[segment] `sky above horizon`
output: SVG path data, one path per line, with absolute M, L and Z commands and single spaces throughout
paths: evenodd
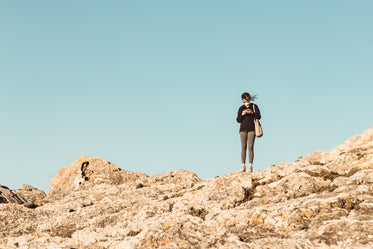
M 318 0 L 314 1 L 218 1 L 214 0 L 198 1 L 142 1 L 37 1 L 1 1 L 0 6 L 0 103 L 2 107 L 0 184 L 13 189 L 21 188 L 23 184 L 28 184 L 48 192 L 49 182 L 61 168 L 73 163 L 80 156 L 100 157 L 123 169 L 153 175 L 182 168 L 195 173 L 201 178 L 211 178 L 241 169 L 240 152 L 239 125 L 236 121 L 237 111 L 242 104 L 240 95 L 245 91 L 258 96 L 255 102 L 261 110 L 264 136 L 255 140 L 254 171 L 262 170 L 281 162 L 291 162 L 316 150 L 329 151 L 352 136 L 360 134 L 373 126 L 373 117 L 370 113 L 373 106 L 373 30 L 373 1 Z

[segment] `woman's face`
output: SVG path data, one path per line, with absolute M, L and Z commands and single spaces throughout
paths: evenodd
M 243 99 L 243 103 L 246 104 L 247 104 L 251 101 L 248 99 Z

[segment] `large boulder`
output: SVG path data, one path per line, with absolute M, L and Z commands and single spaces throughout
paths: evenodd
M 50 189 L 48 195 L 48 199 L 61 198 L 79 189 L 86 189 L 91 187 L 94 185 L 106 183 L 112 185 L 119 185 L 125 183 L 132 182 L 148 177 L 144 174 L 142 174 L 123 170 L 108 161 L 95 157 L 80 156 L 77 161 L 72 164 L 60 169 L 57 175 L 50 182 Z

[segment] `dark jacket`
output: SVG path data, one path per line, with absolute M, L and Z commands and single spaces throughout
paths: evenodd
M 240 123 L 240 132 L 246 132 L 255 131 L 254 120 L 254 118 L 259 119 L 257 120 L 261 119 L 261 115 L 258 106 L 252 103 L 250 103 L 248 108 L 244 105 L 243 105 L 239 108 L 237 118 L 237 122 Z M 247 114 L 243 116 L 242 115 L 242 111 L 246 110 L 247 109 L 253 110 L 254 114 Z M 255 113 L 253 107 L 253 106 L 255 105 Z

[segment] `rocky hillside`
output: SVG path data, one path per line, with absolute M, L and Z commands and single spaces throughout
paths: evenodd
M 316 152 L 299 159 L 293 163 L 282 163 L 254 173 L 242 173 L 236 172 L 206 180 L 200 179 L 194 174 L 184 170 L 180 170 L 152 176 L 120 169 L 109 162 L 97 158 L 81 157 L 74 163 L 60 170 L 56 177 L 51 180 L 50 191 L 48 195 L 28 185 L 19 190 L 12 190 L 0 185 L 0 248 L 192 248 L 295 248 L 373 248 L 373 127 L 359 136 L 355 136 L 328 153 Z

